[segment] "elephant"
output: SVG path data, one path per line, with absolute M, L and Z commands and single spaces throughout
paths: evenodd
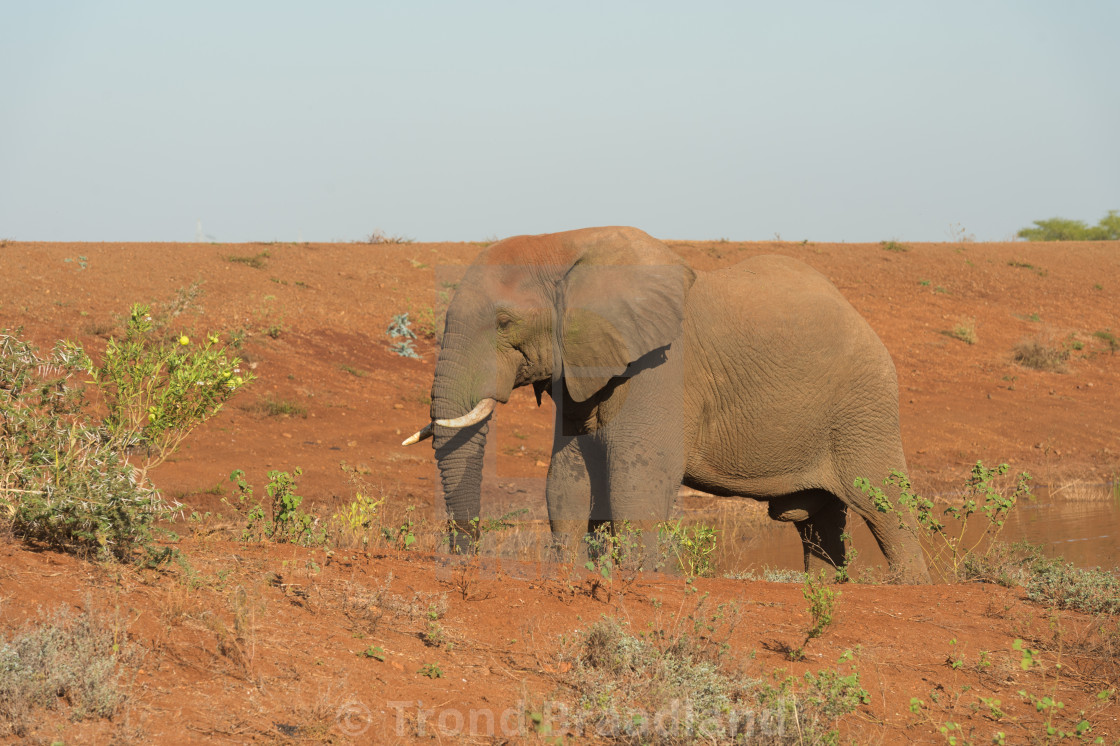
M 844 536 L 849 508 L 866 521 L 892 569 L 906 583 L 929 583 L 929 573 L 915 532 L 854 485 L 858 477 L 880 484 L 892 469 L 906 469 L 900 431 L 897 376 L 891 356 L 869 325 L 825 277 L 798 259 L 775 255 L 757 256 L 720 271 L 697 272 L 663 243 L 634 227 L 598 227 L 551 234 L 511 237 L 487 246 L 465 273 L 449 305 L 431 392 L 430 422 L 404 444 L 432 437 L 448 510 L 452 549 L 464 550 L 477 535 L 483 455 L 489 419 L 497 403 L 506 403 L 514 387 L 533 385 L 538 404 L 546 392 L 555 403 L 555 430 L 546 483 L 547 510 L 554 543 L 563 549 L 604 523 L 649 527 L 668 518 L 681 484 L 719 496 L 741 496 L 767 502 L 769 517 L 794 524 L 801 538 L 806 572 L 846 563 Z

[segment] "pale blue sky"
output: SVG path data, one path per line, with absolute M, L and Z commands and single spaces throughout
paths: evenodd
M 605 224 L 632 224 L 663 238 L 806 239 L 825 241 L 946 240 L 954 224 L 981 240 L 1003 240 L 1033 220 L 1058 215 L 1094 222 L 1120 204 L 1120 2 L 1096 2 L 563 2 L 68 2 L 0 0 L 0 238 L 35 240 L 194 240 L 197 218 L 216 240 L 357 240 L 375 229 L 425 240 L 470 240 Z

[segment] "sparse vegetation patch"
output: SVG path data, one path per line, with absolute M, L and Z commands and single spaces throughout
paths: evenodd
M 977 341 L 974 321 L 970 319 L 960 322 L 951 329 L 942 331 L 941 333 L 952 338 L 963 342 L 969 345 L 974 345 Z
M 271 256 L 269 250 L 265 250 L 253 255 L 231 255 L 224 257 L 227 261 L 246 265 L 255 269 L 264 269 L 267 265 L 267 261 Z
M 81 720 L 87 717 L 111 718 L 120 711 L 127 698 L 122 679 L 122 670 L 133 664 L 141 652 L 127 641 L 120 626 L 106 616 L 86 610 L 77 613 L 62 607 L 7 640 L 0 636 L 0 736 L 26 736 L 33 711 L 63 709 L 70 720 Z
M 606 617 L 575 634 L 560 653 L 562 667 L 571 666 L 563 681 L 579 696 L 572 705 L 529 714 L 542 736 L 561 730 L 595 735 L 612 743 L 643 744 L 675 744 L 741 742 L 768 744 L 835 743 L 835 721 L 869 699 L 855 672 L 825 671 L 807 674 L 801 682 L 789 677 L 772 682 L 748 676 L 731 656 L 727 641 L 741 614 L 735 605 L 721 605 L 710 611 L 701 597 L 695 610 L 684 619 L 637 634 L 619 620 Z
M 1035 370 L 1053 372 L 1065 372 L 1070 353 L 1068 349 L 1061 349 L 1046 345 L 1036 338 L 1020 342 L 1013 348 L 1012 355 L 1013 361 L 1021 366 Z

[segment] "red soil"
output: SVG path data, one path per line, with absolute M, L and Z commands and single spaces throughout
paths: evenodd
M 297 741 L 383 743 L 419 741 L 416 701 L 433 710 L 424 731 L 441 739 L 438 718 L 453 731 L 458 711 L 538 709 L 546 699 L 565 695 L 559 638 L 606 614 L 628 619 L 636 631 L 686 615 L 698 598 L 680 578 L 654 576 L 607 600 L 587 593 L 582 572 L 529 562 L 485 566 L 465 599 L 460 576 L 437 556 L 418 553 L 337 551 L 233 542 L 212 518 L 178 544 L 199 582 L 180 565 L 162 574 L 101 565 L 0 540 L 0 634 L 9 637 L 41 610 L 63 605 L 114 611 L 122 632 L 148 652 L 128 684 L 131 701 L 113 721 L 70 723 L 44 713 L 33 728 L 34 738 L 93 743 L 116 737 L 158 743 Z M 417 342 L 420 361 L 389 353 L 385 329 L 391 316 L 406 310 L 421 321 L 480 247 L 473 244 L 343 245 L 52 244 L 7 242 L 0 249 L 0 329 L 18 327 L 44 348 L 65 337 L 98 351 L 132 302 L 166 303 L 197 281 L 202 292 L 180 319 L 184 333 L 246 331 L 243 353 L 259 377 L 152 475 L 164 494 L 199 512 L 223 510 L 215 486 L 229 494 L 228 473 L 241 467 L 260 492 L 268 469 L 304 469 L 299 489 L 311 510 L 325 516 L 354 496 L 353 473 L 386 499 L 395 516 L 412 504 L 429 528 L 439 522 L 436 473 L 429 445 L 402 448 L 399 441 L 427 421 L 427 398 L 436 352 L 434 338 Z M 879 245 L 673 242 L 673 247 L 698 269 L 720 267 L 761 252 L 794 255 L 828 275 L 878 332 L 894 357 L 900 381 L 904 441 L 915 488 L 928 494 L 957 487 L 976 459 L 1031 471 L 1042 484 L 1073 478 L 1105 481 L 1120 473 L 1119 359 L 1093 331 L 1120 333 L 1120 244 L 916 244 L 892 253 Z M 979 743 L 1003 729 L 1012 743 L 1041 735 L 1041 716 L 1016 693 L 1049 694 L 1058 672 L 1054 623 L 1062 627 L 1062 669 L 1056 691 L 1067 720 L 1085 709 L 1097 735 L 1120 738 L 1119 712 L 1094 696 L 1117 683 L 1118 667 L 1074 651 L 1092 621 L 1076 613 L 1053 614 L 1025 600 L 1020 591 L 984 585 L 915 588 L 871 585 L 843 586 L 836 623 L 809 645 L 807 661 L 791 664 L 781 648 L 801 643 L 808 618 L 799 585 L 709 579 L 693 583 L 714 602 L 737 600 L 746 613 L 732 640 L 732 651 L 755 676 L 832 668 L 844 650 L 860 648 L 854 664 L 872 701 L 841 721 L 841 733 L 857 742 L 941 741 L 937 726 L 954 720 Z M 523 504 L 539 519 L 552 417 L 523 389 L 496 416 L 484 502 L 487 515 Z M 1078 339 L 1064 372 L 1031 371 L 1012 362 L 1012 347 L 1030 337 L 1057 346 Z M 392 575 L 389 594 L 423 601 L 412 615 L 398 608 L 369 626 L 354 606 Z M 452 649 L 424 646 L 428 595 L 446 594 L 448 612 L 440 621 Z M 1044 671 L 1021 671 L 1010 645 L 1018 637 L 1043 650 Z M 300 405 L 307 415 L 269 417 L 252 405 L 267 397 Z M 969 707 L 979 696 L 999 698 L 1007 715 L 998 723 Z M 970 346 L 941 332 L 971 324 L 977 339 Z M 444 678 L 429 679 L 416 672 L 426 662 L 439 663 Z M 355 655 L 372 644 L 385 649 L 385 662 Z M 267 252 L 262 269 L 229 260 Z M 910 712 L 911 696 L 926 700 L 925 715 Z M 488 743 L 483 720 L 470 741 Z M 989 651 L 993 667 L 976 667 L 981 651 Z M 945 664 L 949 656 L 965 658 L 962 668 Z

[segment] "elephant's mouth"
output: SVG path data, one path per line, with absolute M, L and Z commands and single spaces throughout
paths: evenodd
M 431 422 L 402 442 L 402 445 L 407 446 L 432 437 L 435 425 L 453 429 L 460 429 L 478 424 L 491 415 L 497 403 L 494 398 L 484 398 L 469 412 L 459 417 L 450 419 L 436 419 Z

